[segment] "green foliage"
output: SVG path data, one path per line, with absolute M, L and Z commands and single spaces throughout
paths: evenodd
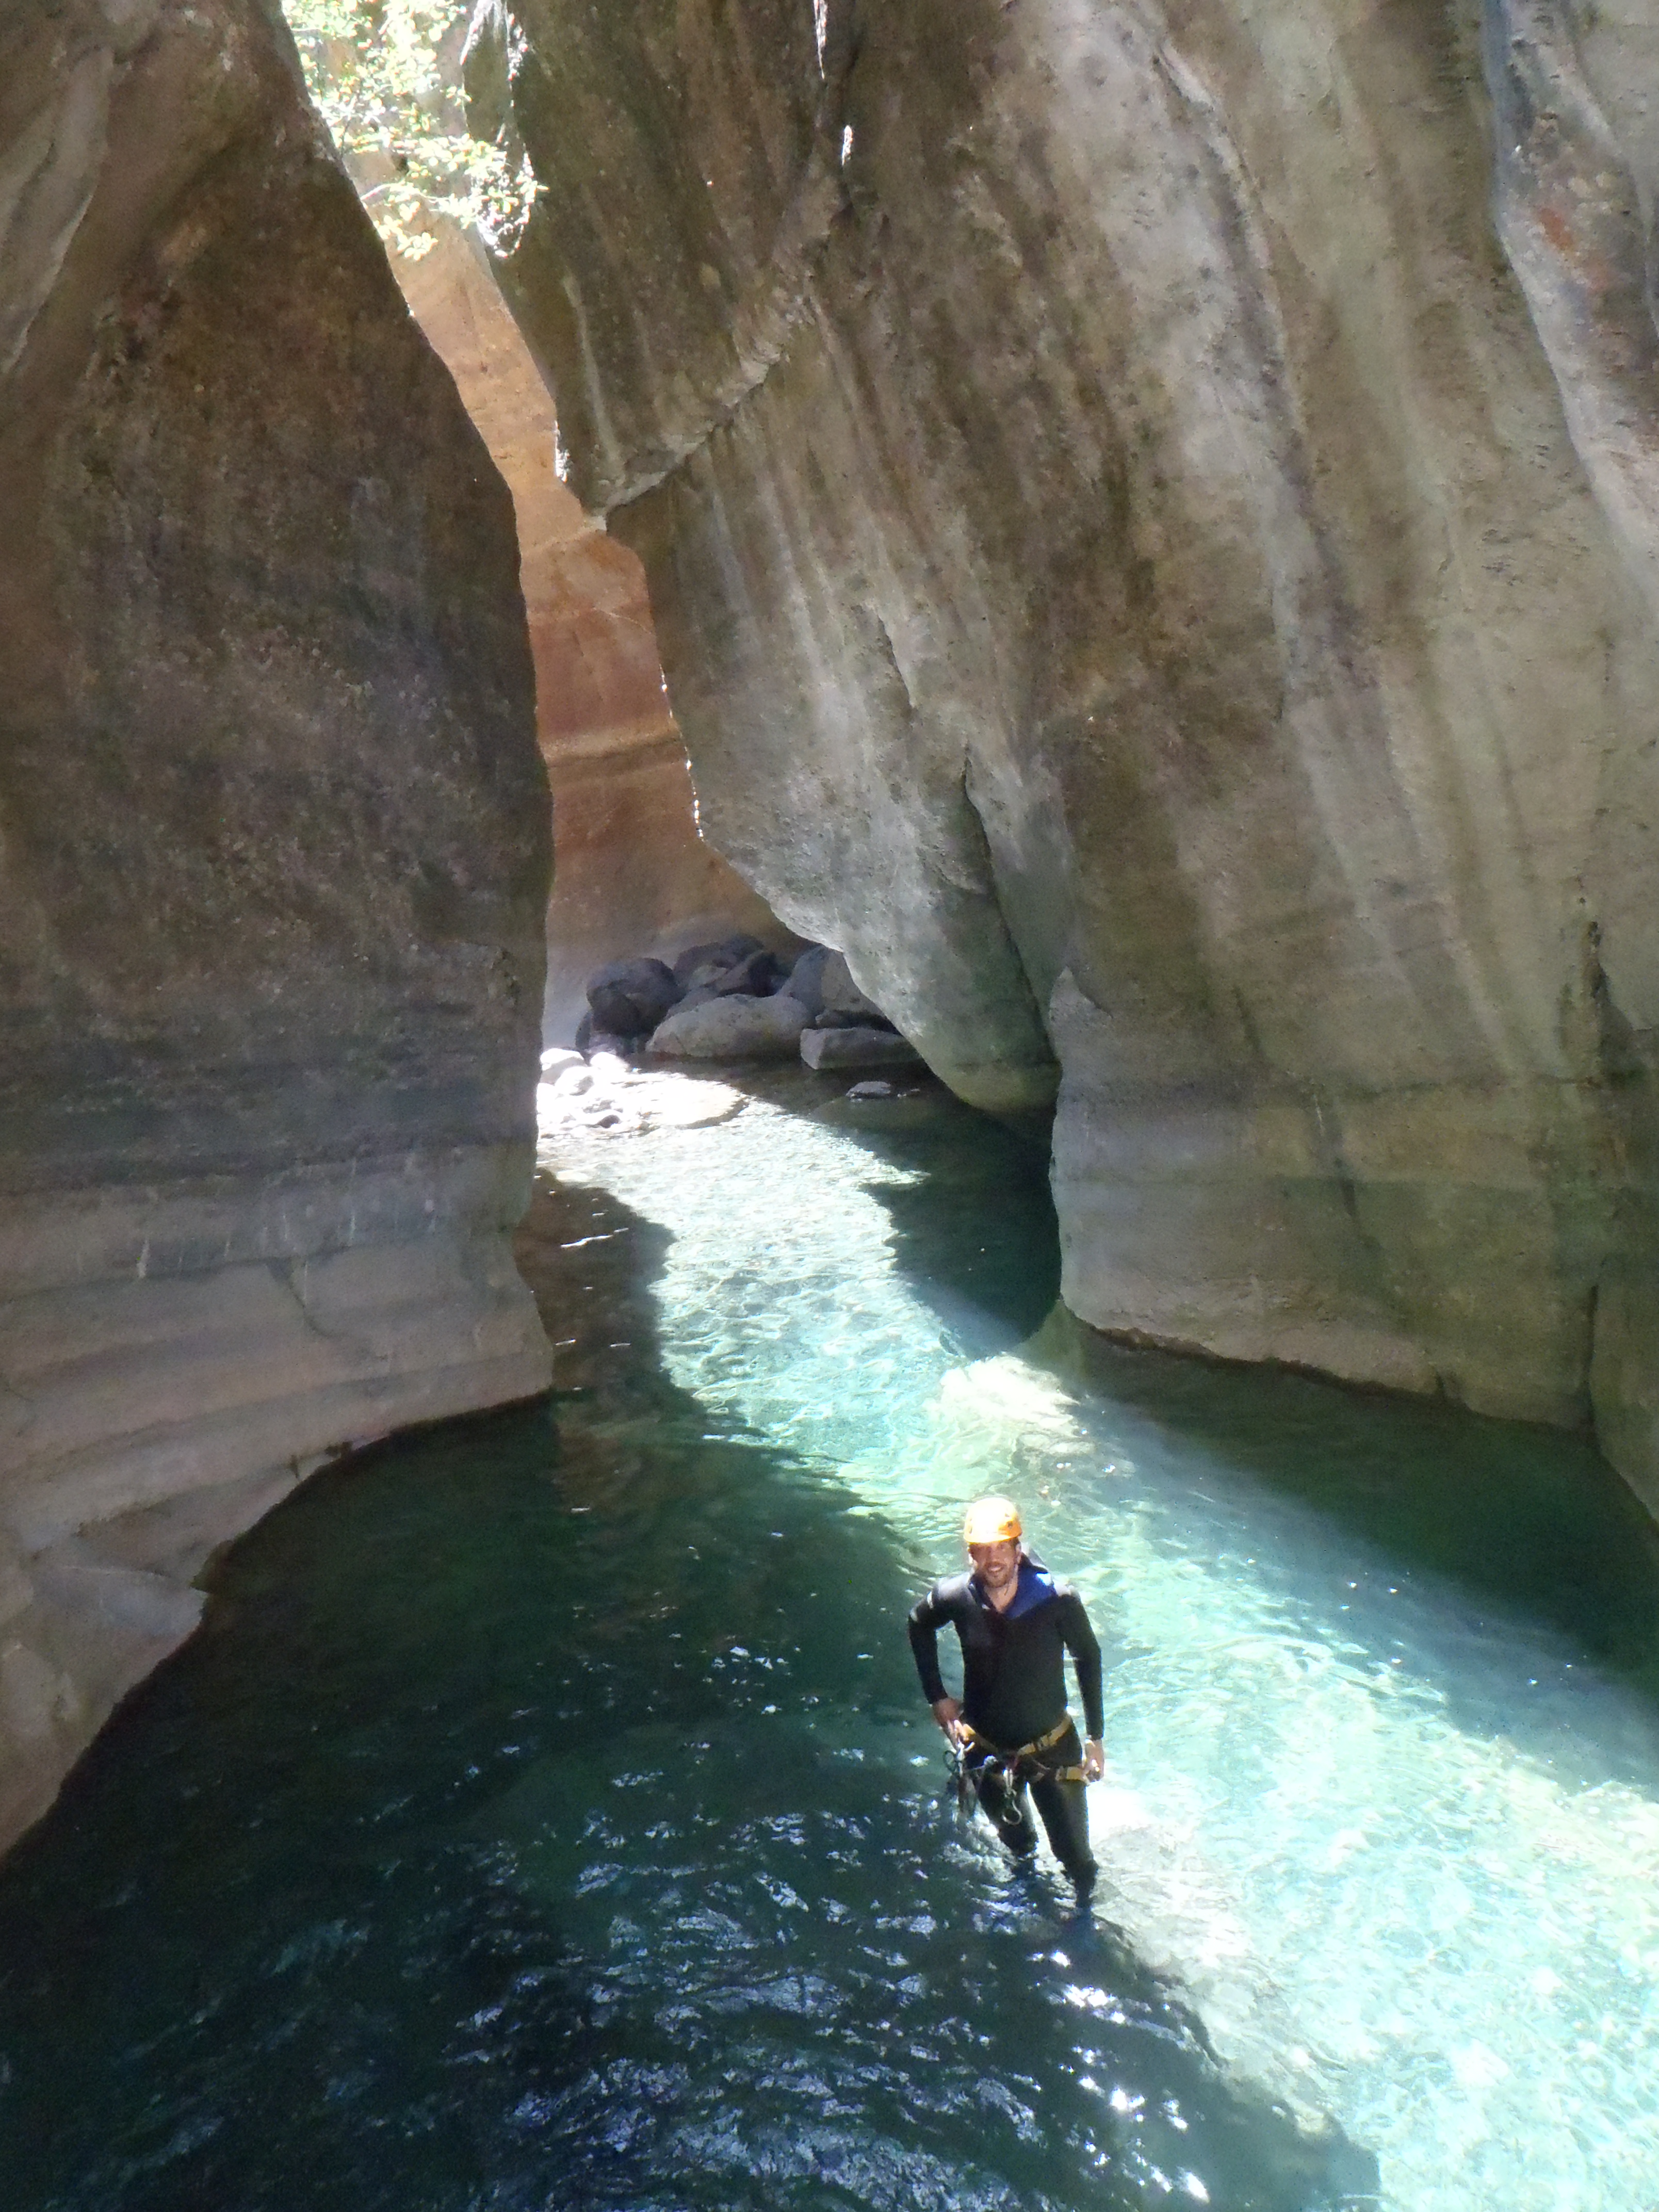
M 393 250 L 418 259 L 431 249 L 434 213 L 481 228 L 493 249 L 508 249 L 527 218 L 536 185 L 527 161 L 514 149 L 473 137 L 468 132 L 454 78 L 469 11 L 468 0 L 283 0 L 311 93 L 385 242 Z

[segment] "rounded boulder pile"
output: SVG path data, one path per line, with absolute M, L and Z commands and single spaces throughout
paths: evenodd
M 824 945 L 809 945 L 790 963 L 750 936 L 739 935 L 684 949 L 671 965 L 649 956 L 612 962 L 595 973 L 586 985 L 589 1010 L 576 1034 L 580 1050 L 644 1051 L 663 1058 L 716 1061 L 802 1059 L 814 1069 L 920 1066 L 920 1057 L 877 1005 L 859 991 L 842 954 Z

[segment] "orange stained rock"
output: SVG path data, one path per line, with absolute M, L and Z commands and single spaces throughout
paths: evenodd
M 701 937 L 743 928 L 779 943 L 787 938 L 769 908 L 700 836 L 690 769 L 665 691 L 643 572 L 635 555 L 611 537 L 558 477 L 553 399 L 479 250 L 457 229 L 446 226 L 421 260 L 392 259 L 410 308 L 447 368 L 514 499 L 520 540 L 521 578 L 537 675 L 538 735 L 552 787 L 555 811 L 555 882 L 549 913 L 548 1037 L 567 1041 L 583 1008 L 582 981 L 596 965 L 623 954 L 674 950 Z

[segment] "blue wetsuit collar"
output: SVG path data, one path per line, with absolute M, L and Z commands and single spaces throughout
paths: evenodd
M 1022 1552 L 1016 1595 L 1001 1617 L 1006 1620 L 1015 1620 L 1055 1595 L 1055 1585 L 1051 1573 L 1035 1555 Z M 972 1578 L 975 1592 L 982 1604 L 989 1602 L 979 1577 L 975 1573 Z

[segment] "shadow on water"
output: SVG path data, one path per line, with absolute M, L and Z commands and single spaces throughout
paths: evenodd
M 1109 1929 L 1078 1918 L 1044 1876 L 1011 1878 L 985 1838 L 941 1809 L 939 1754 L 898 1628 L 910 1594 L 884 1527 L 787 1459 L 724 1428 L 663 1374 L 649 1295 L 668 1240 L 603 1193 L 542 1188 L 524 1231 L 523 1260 L 561 1352 L 553 1401 L 404 1437 L 318 1477 L 218 1564 L 204 1632 L 127 1702 L 44 1820 L 0 1869 L 0 2110 L 9 2212 L 474 2212 L 474 2208 L 1137 2207 L 1184 2199 L 1258 2212 L 1361 2203 L 1375 2177 L 1365 2156 L 1222 2078 L 1184 2009 Z M 957 1286 L 974 1275 L 952 1229 Z
M 871 1185 L 892 1224 L 892 1260 L 909 1290 L 950 1328 L 967 1358 L 1006 1350 L 1037 1330 L 1055 1304 L 1060 1288 L 1060 1243 L 1049 1182 L 1049 1116 L 1006 1122 L 975 1110 L 929 1076 L 896 1081 L 890 1099 L 850 1100 L 845 1076 L 808 1076 L 794 1069 L 721 1069 L 721 1081 L 796 1115 L 804 1114 L 862 1146 L 873 1161 L 915 1179 L 900 1184 L 879 1177 Z
M 1011 1128 L 962 1104 L 940 1088 L 933 1097 L 857 1108 L 837 1117 L 841 1126 L 885 1163 L 917 1176 L 915 1183 L 875 1187 L 893 1227 L 892 1254 L 898 1272 L 913 1291 L 944 1320 L 970 1356 L 983 1356 L 1027 1337 L 1038 1328 L 1060 1296 L 1059 1237 L 1049 1185 L 1047 1133 Z
M 1203 1455 L 1207 1484 L 1231 1471 L 1284 1498 L 1297 1501 L 1334 1528 L 1375 1548 L 1404 1572 L 1438 1576 L 1460 1589 L 1475 1616 L 1485 1611 L 1547 1629 L 1659 1702 L 1659 1533 L 1633 1494 L 1585 1438 L 1476 1415 L 1445 1403 L 1349 1389 L 1292 1371 L 1243 1368 L 1113 1345 L 1060 1311 L 1052 1316 L 1034 1350 L 1057 1370 L 1095 1397 L 1127 1407 Z
M 1588 1437 L 1481 1416 L 1446 1402 L 1343 1386 L 1293 1370 L 1212 1361 L 1113 1343 L 1058 1307 L 1060 1266 L 1045 1123 L 1011 1127 L 975 1112 L 930 1080 L 888 1103 L 850 1103 L 826 1081 L 812 1093 L 775 1079 L 746 1086 L 786 1108 L 830 1122 L 885 1164 L 917 1173 L 912 1186 L 871 1185 L 891 1222 L 898 1270 L 975 1357 L 1030 1338 L 1030 1352 L 1096 1401 L 1125 1407 L 1201 1455 L 1208 1487 L 1233 1476 L 1297 1504 L 1410 1572 L 1436 1575 L 1456 1584 L 1472 1602 L 1551 1631 L 1659 1702 L 1659 1528 Z

